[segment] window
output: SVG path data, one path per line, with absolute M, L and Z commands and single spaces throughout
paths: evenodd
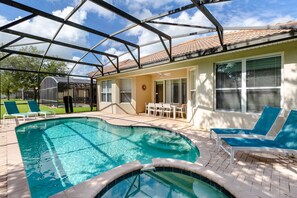
M 276 106 L 280 106 L 281 70 L 281 56 L 276 56 L 274 57 L 270 57 L 258 59 L 249 59 L 240 61 L 221 64 L 216 64 L 216 109 L 221 110 L 249 112 L 261 112 L 264 105 Z
M 267 105 L 274 106 L 280 106 L 280 102 L 281 98 L 280 99 L 281 76 L 281 56 L 276 56 L 278 57 L 273 57 L 254 60 L 247 60 L 246 65 L 246 76 L 247 98 L 247 111 L 252 112 L 260 112 L 263 106 Z
M 216 109 L 225 110 L 237 111 L 241 111 L 241 86 L 242 70 L 242 66 L 241 62 L 232 62 L 228 63 L 222 64 L 217 64 L 216 69 Z
M 165 99 L 166 103 L 172 103 L 185 104 L 186 100 L 187 102 L 186 87 L 186 79 L 175 79 L 171 80 L 165 80 Z
M 191 104 L 192 106 L 196 106 L 196 70 L 192 70 L 191 72 L 190 70 L 190 90 Z
M 101 101 L 104 102 L 112 102 L 112 91 L 111 80 L 106 80 L 108 81 L 102 81 L 101 96 Z
M 130 79 L 121 79 L 120 82 L 120 102 L 123 103 L 131 103 L 132 93 L 132 80 Z

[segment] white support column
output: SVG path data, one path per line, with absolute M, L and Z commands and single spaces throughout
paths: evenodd
M 247 102 L 247 98 L 246 83 L 246 59 L 243 59 L 242 62 L 242 80 L 241 85 L 242 83 L 241 96 L 241 104 L 242 112 L 245 113 L 247 112 L 247 105 L 246 107 Z

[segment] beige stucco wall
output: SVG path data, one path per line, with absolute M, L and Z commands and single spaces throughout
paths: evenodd
M 106 78 L 103 80 L 112 80 L 112 102 L 101 102 L 101 86 L 103 79 L 98 79 L 97 82 L 99 103 L 98 101 L 98 110 L 104 112 L 108 113 L 121 114 L 136 114 L 136 103 L 135 82 L 135 78 L 128 78 L 132 80 L 132 96 L 131 103 L 121 103 L 120 100 L 120 78 L 116 78 L 116 79 L 109 77 L 110 78 Z
M 136 102 L 137 100 L 136 107 L 136 111 L 137 113 L 141 113 L 145 112 L 145 103 L 146 103 L 152 102 L 152 98 L 151 95 L 153 88 L 152 80 L 152 76 L 150 75 L 145 75 L 143 76 L 139 76 L 135 77 L 136 84 L 135 82 L 136 90 Z M 145 91 L 144 89 L 143 91 L 142 87 L 144 84 L 146 87 Z
M 108 76 L 97 79 L 98 95 L 99 99 L 98 100 L 98 110 L 103 112 L 110 113 L 126 114 L 127 113 L 132 114 L 136 114 L 145 112 L 145 103 L 154 102 L 154 81 L 157 80 L 175 79 L 182 78 L 187 78 L 187 69 L 181 69 L 177 70 L 174 68 L 169 71 L 167 66 L 167 70 L 162 74 L 155 72 L 156 68 L 152 68 L 146 71 L 150 74 L 144 75 L 139 73 L 135 74 L 133 72 L 129 73 L 125 73 L 111 76 Z M 132 99 L 131 103 L 120 103 L 120 97 L 119 93 L 120 79 L 123 78 L 127 78 L 132 79 Z M 100 102 L 101 88 L 101 84 L 103 80 L 112 80 L 112 102 Z M 142 90 L 142 85 L 146 85 L 146 90 Z

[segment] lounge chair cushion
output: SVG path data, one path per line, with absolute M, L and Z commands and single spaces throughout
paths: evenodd
M 292 109 L 282 128 L 274 140 L 260 139 L 256 139 L 234 138 L 222 138 L 226 143 L 232 147 L 253 147 L 262 148 L 264 147 L 271 148 L 288 149 L 297 150 L 297 111 Z
M 281 108 L 275 107 L 265 106 L 261 115 L 254 127 L 253 129 L 241 129 L 229 128 L 225 129 L 221 128 L 211 128 L 211 130 L 215 132 L 217 134 L 240 134 L 253 135 L 251 134 L 258 135 L 267 135 L 267 134 L 271 128 L 278 116 L 281 110 Z

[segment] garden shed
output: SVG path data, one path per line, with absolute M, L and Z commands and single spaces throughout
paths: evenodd
M 42 81 L 40 85 L 40 104 L 51 106 L 63 106 L 64 104 L 63 100 L 64 96 L 71 96 L 73 99 L 73 104 L 76 108 L 76 106 L 84 106 L 94 104 L 96 104 L 96 87 L 91 85 L 96 83 L 91 83 L 91 79 L 81 78 L 66 77 L 46 76 Z M 93 99 L 91 102 L 91 97 Z M 90 88 L 93 87 L 93 90 Z M 93 97 L 90 96 L 93 95 Z

